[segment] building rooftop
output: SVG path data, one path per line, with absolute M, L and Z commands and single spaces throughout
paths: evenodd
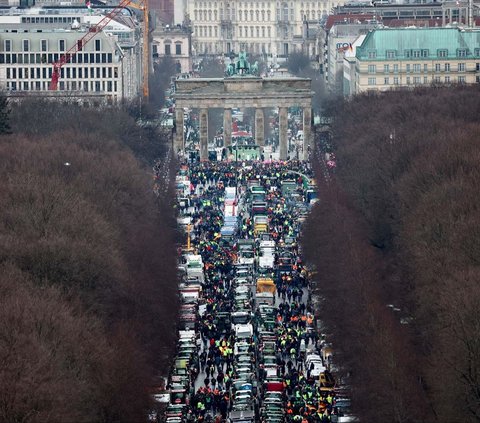
M 325 28 L 327 31 L 330 30 L 333 25 L 346 24 L 364 23 L 375 19 L 375 14 L 358 14 L 354 15 L 348 14 L 339 14 L 337 15 L 329 15 L 325 24 Z
M 372 30 L 368 33 L 362 45 L 357 48 L 356 53 L 356 57 L 360 59 L 383 60 L 387 58 L 387 50 L 391 58 L 400 58 L 413 60 L 416 58 L 420 59 L 441 57 L 447 59 L 459 57 L 464 57 L 468 58 L 479 57 L 480 53 L 480 30 L 474 29 L 450 28 L 384 28 Z

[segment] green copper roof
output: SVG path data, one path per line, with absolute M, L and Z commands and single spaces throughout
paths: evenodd
M 404 60 L 449 59 L 461 57 L 470 58 L 480 58 L 480 30 L 449 28 L 382 28 L 370 31 L 361 45 L 356 50 L 356 57 L 361 60 L 386 60 L 400 59 Z

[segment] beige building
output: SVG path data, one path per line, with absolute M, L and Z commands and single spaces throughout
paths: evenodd
M 290 52 L 302 50 L 305 33 L 304 21 L 318 21 L 328 15 L 333 7 L 344 2 L 335 0 L 318 0 L 310 1 L 292 0 L 288 1 L 258 0 L 253 1 L 237 0 L 187 0 L 187 13 L 192 22 L 193 36 L 192 41 L 195 54 L 226 54 L 244 50 L 254 54 L 262 54 L 272 58 L 286 58 Z M 307 54 L 312 55 L 319 54 L 314 51 L 308 51 Z
M 177 71 L 180 73 L 188 73 L 192 71 L 191 42 L 191 35 L 189 29 L 180 25 L 171 28 L 170 26 L 155 29 L 152 33 L 152 54 L 154 62 L 160 60 L 164 57 L 171 57 L 177 66 Z
M 15 95 L 44 92 L 49 95 L 54 94 L 49 89 L 54 63 L 60 59 L 61 55 L 73 46 L 86 34 L 90 27 L 98 23 L 105 15 L 106 11 L 98 11 L 89 14 L 86 9 L 54 9 L 43 8 L 13 11 L 8 15 L 0 15 L 0 88 L 8 91 Z M 109 23 L 103 32 L 99 33 L 77 53 L 62 67 L 57 90 L 71 97 L 77 93 L 82 97 L 104 98 L 108 103 L 136 97 L 141 92 L 142 72 L 142 47 L 136 27 L 135 18 L 127 12 L 118 19 Z
M 464 84 L 480 83 L 480 30 L 474 29 L 448 28 L 410 28 L 392 29 L 385 28 L 373 30 L 368 33 L 360 44 L 356 47 L 354 56 L 345 58 L 344 70 L 345 74 L 345 94 L 355 94 L 367 91 L 383 91 L 394 88 L 422 85 L 459 83 Z

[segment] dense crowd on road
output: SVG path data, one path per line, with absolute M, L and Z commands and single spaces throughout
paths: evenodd
M 323 343 L 318 334 L 315 314 L 310 297 L 310 273 L 302 261 L 298 240 L 301 226 L 315 198 L 309 167 L 303 162 L 244 163 L 237 166 L 228 162 L 201 162 L 182 167 L 177 178 L 178 216 L 188 238 L 179 252 L 179 268 L 182 280 L 179 289 L 182 301 L 179 325 L 179 342 L 177 358 L 168 381 L 169 402 L 165 415 L 166 422 L 322 422 L 339 421 L 341 399 L 336 397 L 334 379 L 330 370 L 331 348 Z

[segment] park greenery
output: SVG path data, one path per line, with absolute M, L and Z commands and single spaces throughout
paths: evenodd
M 370 94 L 330 103 L 326 112 L 335 119 L 330 133 L 317 131 L 318 152 L 315 163 L 321 201 L 314 208 L 303 236 L 304 250 L 308 261 L 316 266 L 316 292 L 325 326 L 322 330 L 332 334 L 338 361 L 352 389 L 354 407 L 363 422 L 478 422 L 480 418 L 480 311 L 479 264 L 480 250 L 478 197 L 480 184 L 480 151 L 478 147 L 480 90 L 476 85 L 426 88 Z M 328 177 L 323 164 L 326 150 L 336 153 L 337 171 Z

